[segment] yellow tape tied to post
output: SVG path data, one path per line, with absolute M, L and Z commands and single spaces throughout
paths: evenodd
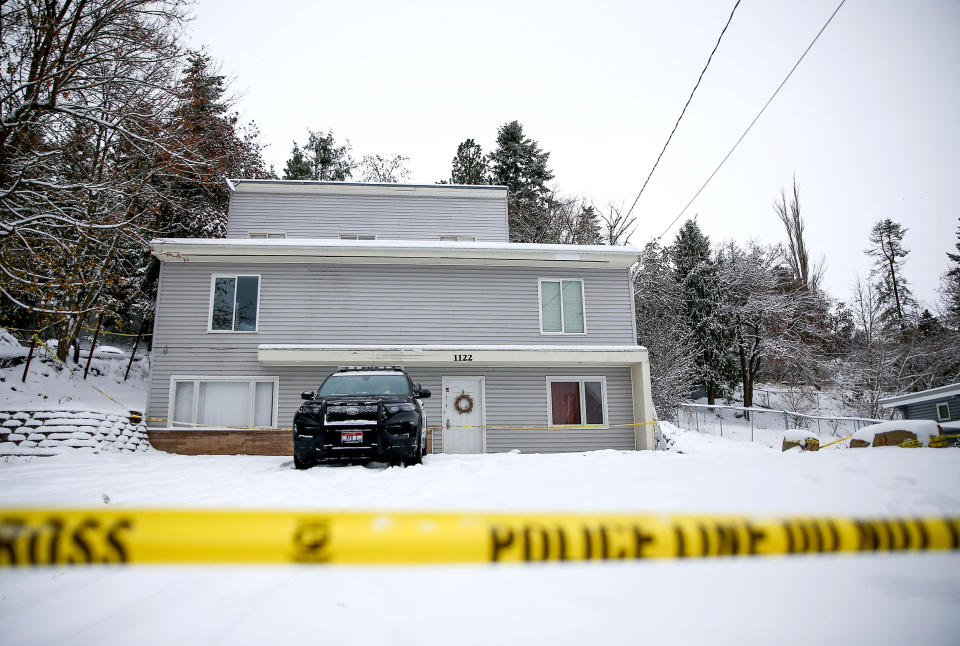
M 281 511 L 129 510 L 62 510 L 0 509 L 0 566 L 19 566 L 103 563 L 238 563 L 421 564 L 612 560 L 891 551 L 957 550 L 960 546 L 960 518 L 868 518 L 822 517 L 762 518 L 735 516 L 596 514 L 531 514 Z

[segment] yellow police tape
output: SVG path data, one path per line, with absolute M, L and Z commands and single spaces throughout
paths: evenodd
M 414 564 L 632 560 L 636 559 L 866 552 L 960 550 L 960 517 L 894 518 L 701 516 L 697 515 L 440 513 L 378 512 L 153 510 L 75 510 L 1 509 L 0 514 L 0 567 L 113 563 L 294 563 L 327 564 Z

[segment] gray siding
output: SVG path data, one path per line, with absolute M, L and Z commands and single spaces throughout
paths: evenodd
M 925 419 L 938 421 L 938 419 L 936 407 L 938 403 L 949 403 L 950 411 L 950 421 L 960 421 L 960 398 L 952 396 L 937 400 L 917 403 L 899 407 L 904 414 L 905 419 Z
M 627 269 L 569 269 L 562 273 L 535 267 L 512 267 L 379 265 L 257 264 L 164 262 L 158 297 L 154 344 L 156 354 L 177 356 L 202 350 L 251 349 L 263 343 L 344 344 L 422 343 L 583 345 L 587 344 L 634 345 L 632 306 L 628 281 L 624 280 Z M 211 279 L 213 273 L 261 274 L 259 333 L 207 334 Z M 587 335 L 542 335 L 539 330 L 538 277 L 584 278 Z
M 374 233 L 379 239 L 402 240 L 437 240 L 440 234 L 474 235 L 478 241 L 508 242 L 506 192 L 502 198 L 474 197 L 452 197 L 414 194 L 389 196 L 363 195 L 235 192 L 231 194 L 228 215 L 227 238 L 247 238 L 249 232 L 285 232 L 288 238 L 337 238 L 340 233 Z
M 629 424 L 633 422 L 630 370 L 624 367 L 448 367 L 410 367 L 410 377 L 432 391 L 434 397 L 424 400 L 430 425 L 437 426 L 441 423 L 441 380 L 443 376 L 485 375 L 487 424 L 501 426 L 547 425 L 546 376 L 606 376 L 609 424 Z M 334 368 L 326 367 L 291 367 L 261 366 L 256 360 L 255 350 L 217 348 L 195 348 L 189 353 L 156 352 L 151 372 L 151 389 L 149 394 L 148 417 L 167 417 L 170 379 L 171 375 L 227 375 L 278 376 L 280 380 L 278 424 L 282 427 L 290 426 L 295 409 L 300 405 L 299 392 L 315 389 Z M 487 430 L 487 452 L 500 452 L 518 449 L 523 452 L 555 452 L 606 449 L 633 450 L 635 437 L 630 427 L 599 430 Z M 434 452 L 442 451 L 441 433 L 434 434 Z

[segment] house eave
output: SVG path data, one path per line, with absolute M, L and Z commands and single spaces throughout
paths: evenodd
M 957 383 L 918 392 L 890 397 L 880 399 L 878 403 L 885 408 L 894 408 L 919 403 L 938 400 L 947 400 L 951 398 L 960 397 L 960 383 Z
M 387 264 L 433 264 L 541 266 L 558 264 L 573 267 L 592 267 L 625 268 L 632 266 L 639 258 L 640 250 L 632 247 L 561 245 L 544 245 L 492 242 L 406 241 L 350 241 L 330 239 L 288 239 L 266 240 L 224 239 L 154 239 L 150 244 L 152 254 L 160 260 L 170 262 L 318 263 Z
M 525 346 L 464 344 L 460 345 L 366 345 L 262 344 L 258 346 L 258 363 L 268 366 L 394 365 L 414 366 L 437 365 L 488 366 L 552 366 L 605 365 L 631 366 L 648 361 L 647 348 L 640 346 Z

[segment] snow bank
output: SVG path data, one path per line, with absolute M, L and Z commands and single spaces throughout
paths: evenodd
M 859 440 L 872 446 L 877 435 L 897 431 L 903 431 L 914 434 L 917 440 L 923 444 L 929 446 L 930 437 L 940 435 L 942 430 L 937 422 L 929 420 L 893 420 L 863 427 L 853 434 L 851 440 Z

